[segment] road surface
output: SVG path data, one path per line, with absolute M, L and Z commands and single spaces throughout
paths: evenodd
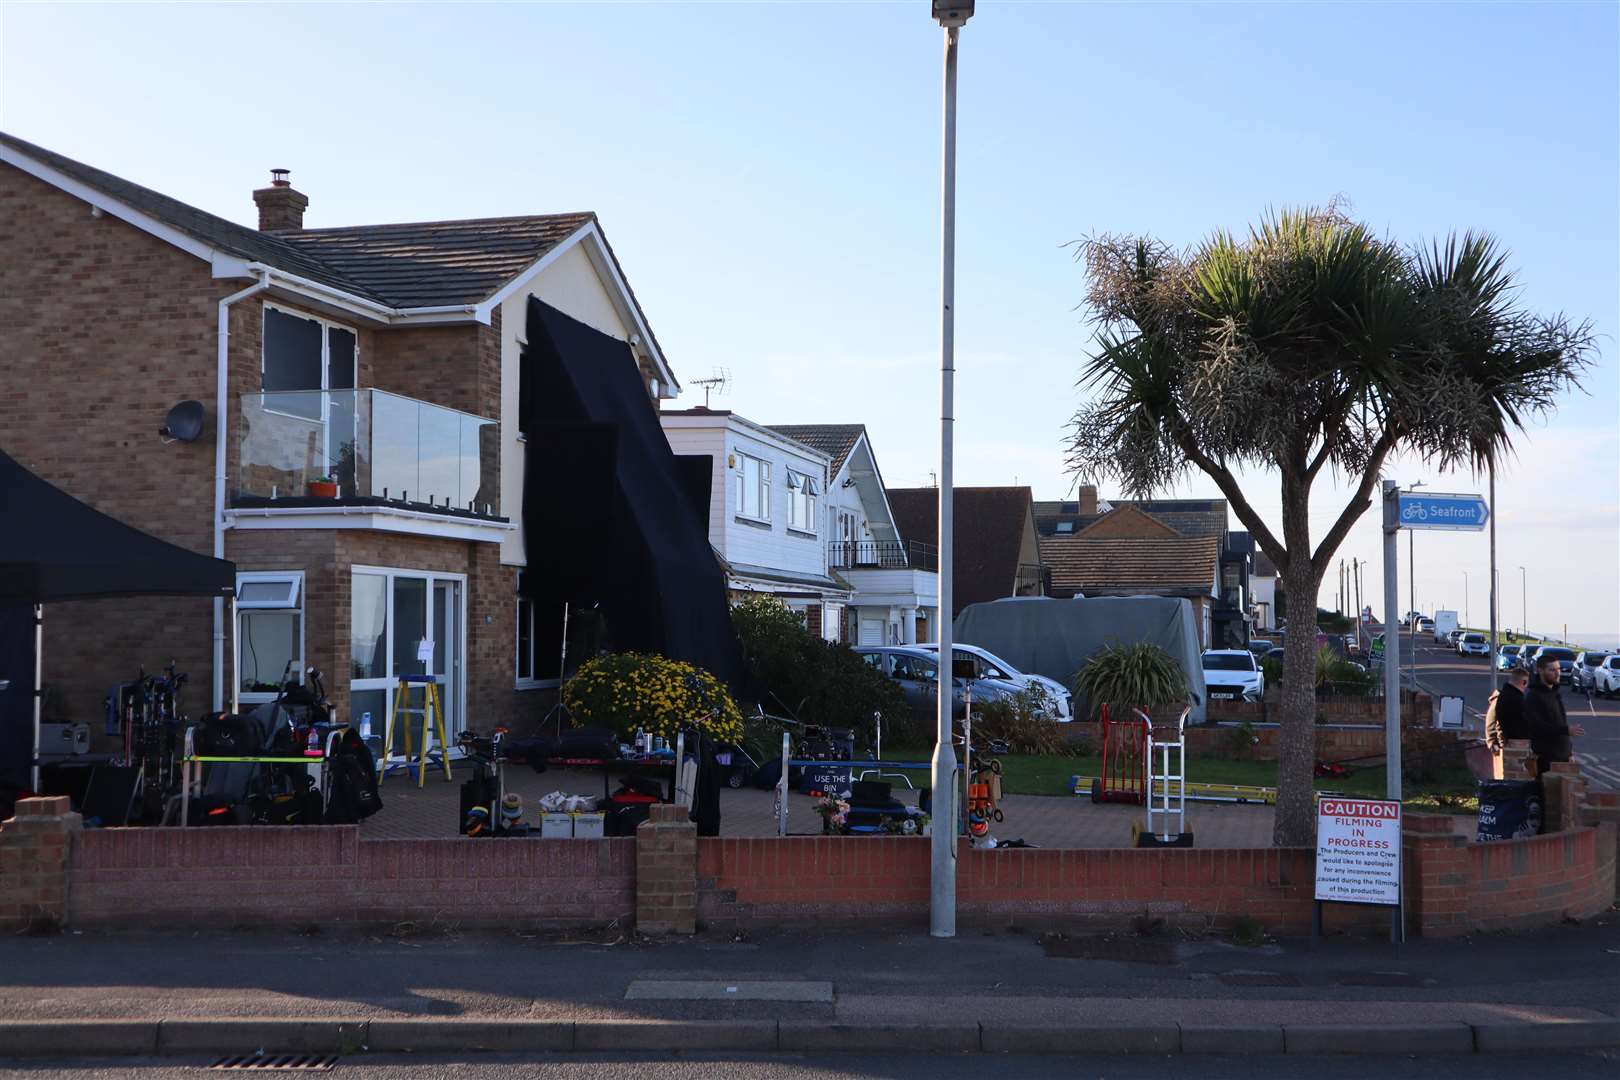
M 1603 1052 L 1520 1055 L 1393 1056 L 1161 1056 L 1036 1057 L 992 1054 L 950 1056 L 837 1054 L 767 1057 L 706 1053 L 628 1057 L 480 1055 L 474 1059 L 424 1056 L 345 1059 L 333 1072 L 344 1080 L 629 1080 L 835 1080 L 1013 1080 L 1059 1077 L 1119 1080 L 1245 1080 L 1257 1076 L 1322 1080 L 1360 1080 L 1372 1074 L 1390 1080 L 1475 1080 L 1487 1076 L 1555 1076 L 1572 1080 L 1612 1078 L 1620 1067 L 1620 1054 Z M 0 1080 L 195 1080 L 206 1061 L 170 1058 L 117 1062 L 32 1062 L 12 1070 L 0 1061 Z
M 1610 790 L 1620 790 L 1620 699 L 1595 698 L 1590 700 L 1566 687 L 1563 691 L 1565 704 L 1571 723 L 1584 726 L 1587 734 L 1574 740 L 1576 756 L 1593 786 Z M 1469 715 L 1482 715 L 1491 689 L 1501 684 L 1504 677 L 1500 672 L 1492 676 L 1491 666 L 1485 658 L 1458 656 L 1452 648 L 1436 646 L 1430 637 L 1418 635 L 1416 654 L 1417 677 L 1420 685 L 1437 695 L 1462 696 Z M 1412 655 L 1410 634 L 1402 634 L 1402 662 Z

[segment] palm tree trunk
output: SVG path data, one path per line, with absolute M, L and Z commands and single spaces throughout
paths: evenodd
M 1284 649 L 1278 766 L 1278 796 L 1275 810 L 1274 845 L 1281 847 L 1313 846 L 1315 825 L 1313 797 L 1317 706 L 1315 691 L 1316 597 L 1320 582 L 1307 556 L 1293 555 L 1283 574 L 1289 603 L 1288 620 Z

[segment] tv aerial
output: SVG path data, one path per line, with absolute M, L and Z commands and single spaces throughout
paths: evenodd
M 729 369 L 721 367 L 715 367 L 713 375 L 707 378 L 692 380 L 692 385 L 702 387 L 705 395 L 704 409 L 709 407 L 711 394 L 723 396 L 730 384 L 731 380 Z

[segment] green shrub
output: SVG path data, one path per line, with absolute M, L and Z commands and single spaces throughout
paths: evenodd
M 886 741 L 904 742 L 921 734 L 898 683 L 866 663 L 847 646 L 826 642 L 806 628 L 798 615 L 770 596 L 759 594 L 747 598 L 732 610 L 732 620 L 754 679 L 766 696 L 761 703 L 767 712 L 788 712 L 795 719 L 807 723 L 854 728 L 871 735 L 873 712 L 882 713 Z
M 1191 699 L 1186 674 L 1174 658 L 1162 648 L 1147 641 L 1120 645 L 1106 645 L 1091 656 L 1072 680 L 1076 696 L 1085 698 L 1090 716 L 1098 716 L 1104 703 L 1109 705 L 1111 714 L 1118 718 L 1123 710 L 1139 706 L 1150 710 L 1156 707 L 1185 704 Z
M 1010 753 L 1027 754 L 1071 754 L 1063 726 L 1043 718 L 1044 694 L 1025 688 L 1012 696 L 974 703 L 973 722 L 975 743 L 983 743 L 993 739 L 1006 741 Z
M 599 656 L 587 662 L 562 686 L 562 698 L 578 723 L 610 728 L 626 738 L 640 728 L 673 740 L 681 727 L 692 726 L 706 736 L 733 744 L 743 737 L 743 715 L 723 684 L 712 674 L 693 665 L 650 654 L 622 653 Z

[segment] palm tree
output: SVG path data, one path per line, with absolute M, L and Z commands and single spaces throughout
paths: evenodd
M 1067 444 L 1069 469 L 1087 480 L 1117 482 L 1126 495 L 1146 495 L 1169 487 L 1195 469 L 1211 477 L 1279 571 L 1291 607 L 1312 613 L 1322 579 L 1353 523 L 1369 508 L 1386 458 L 1397 449 L 1442 469 L 1494 466 L 1528 419 L 1551 412 L 1559 395 L 1576 384 L 1594 345 L 1590 323 L 1531 314 L 1515 306 L 1513 279 L 1493 238 L 1472 232 L 1432 246 L 1405 247 L 1377 236 L 1333 205 L 1271 215 L 1241 239 L 1222 232 L 1185 253 L 1146 238 L 1099 236 L 1080 245 L 1098 341 L 1080 381 L 1094 393 L 1073 418 Z M 1297 846 L 1313 843 L 1312 795 L 1315 643 L 1306 619 L 1285 643 L 1275 844 Z M 1313 483 L 1329 467 L 1354 481 L 1354 493 L 1313 549 L 1309 515 Z M 1275 470 L 1281 493 L 1281 535 L 1260 518 L 1236 480 L 1236 469 Z

